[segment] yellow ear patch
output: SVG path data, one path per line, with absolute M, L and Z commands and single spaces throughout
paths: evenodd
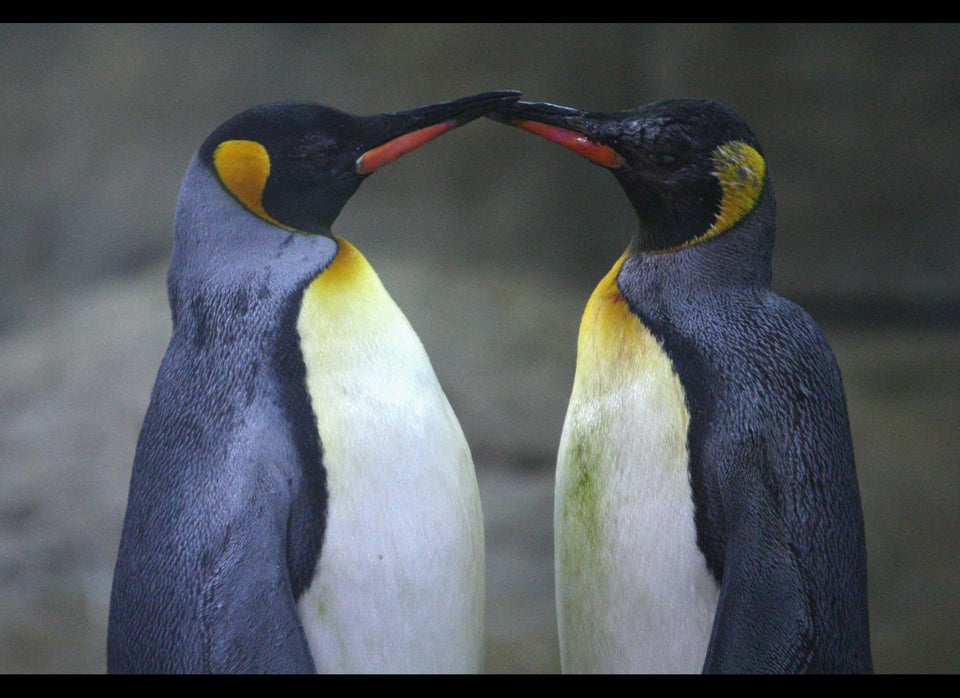
M 244 206 L 259 217 L 273 224 L 284 227 L 264 210 L 262 202 L 263 193 L 270 170 L 270 157 L 263 145 L 257 142 L 245 140 L 229 140 L 218 144 L 213 156 L 213 164 L 222 183 Z
M 722 185 L 723 197 L 717 217 L 706 236 L 713 236 L 730 228 L 754 208 L 759 198 L 763 186 L 765 171 L 765 161 L 757 150 L 743 142 L 735 141 L 719 146 L 714 152 L 714 161 L 717 168 L 714 173 Z
M 729 229 L 750 212 L 757 204 L 763 187 L 765 172 L 765 161 L 758 151 L 746 143 L 739 141 L 731 141 L 716 148 L 713 154 L 713 158 L 716 168 L 713 173 L 719 181 L 722 189 L 722 198 L 716 218 L 706 233 L 686 243 L 680 247 L 686 247 L 711 238 Z

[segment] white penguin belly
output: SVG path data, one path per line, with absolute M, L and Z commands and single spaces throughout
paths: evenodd
M 484 580 L 483 524 L 475 472 L 466 440 L 418 337 L 361 255 L 342 240 L 339 256 L 306 291 L 299 321 L 309 388 L 321 440 L 328 492 L 326 530 L 314 580 L 298 604 L 317 669 L 322 672 L 476 672 L 482 667 Z
M 557 605 L 562 659 L 564 672 L 639 673 L 700 672 L 706 653 L 718 596 L 717 586 L 696 543 L 693 500 L 689 482 L 686 437 L 689 420 L 682 388 L 666 354 L 634 315 L 630 313 L 615 284 L 618 263 L 590 299 L 581 328 L 577 370 L 558 455 L 555 508 Z

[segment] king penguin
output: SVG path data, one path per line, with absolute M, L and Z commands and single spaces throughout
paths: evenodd
M 544 103 L 516 102 L 487 115 L 559 144 L 612 171 L 635 210 L 640 225 L 623 253 L 589 297 L 579 328 L 575 376 L 558 451 L 554 521 L 558 629 L 564 673 L 871 673 L 864 526 L 844 389 L 835 356 L 806 311 L 771 290 L 776 200 L 761 147 L 749 127 L 726 106 L 708 99 L 676 99 L 618 112 L 585 111 Z
M 189 164 L 179 195 L 167 283 L 173 334 L 161 363 L 138 440 L 113 581 L 107 639 L 107 670 L 112 673 L 264 673 L 309 672 L 470 673 L 482 670 L 485 563 L 481 504 L 470 449 L 418 336 L 359 250 L 330 231 L 342 208 L 370 173 L 443 133 L 517 98 L 518 92 L 493 92 L 399 112 L 360 117 L 310 102 L 254 106 L 223 123 L 202 144 Z

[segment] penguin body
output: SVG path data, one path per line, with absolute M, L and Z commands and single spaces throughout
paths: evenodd
M 578 365 L 559 448 L 555 500 L 557 603 L 564 670 L 570 672 L 669 672 L 697 670 L 702 663 L 717 598 L 716 585 L 698 552 L 684 438 L 689 422 L 683 389 L 670 361 L 653 336 L 626 305 L 616 286 L 617 264 L 592 294 L 582 320 L 578 343 Z M 611 638 L 633 638 L 627 642 L 613 642 Z
M 310 395 L 337 396 L 335 411 L 315 402 L 319 434 L 323 434 L 329 496 L 324 551 L 313 582 L 298 606 L 308 635 L 316 642 L 315 660 L 322 671 L 363 671 L 373 665 L 386 672 L 478 672 L 482 650 L 484 598 L 483 527 L 473 463 L 461 428 L 440 386 L 418 338 L 365 259 L 343 241 L 337 259 L 307 288 L 299 318 Z M 390 628 L 391 642 L 383 642 L 383 628 Z M 471 647 L 463 647 L 463 638 L 470 638 Z
M 109 672 L 473 672 L 482 667 L 484 590 L 483 524 L 478 490 L 468 445 L 419 339 L 360 251 L 330 232 L 331 223 L 366 176 L 393 159 L 515 97 L 515 93 L 491 93 L 402 112 L 359 118 L 321 105 L 281 104 L 258 106 L 224 123 L 205 141 L 188 167 L 178 200 L 174 248 L 167 279 L 173 327 L 138 441 L 113 583 L 107 642 Z
M 490 116 L 548 138 L 612 170 L 634 206 L 641 226 L 628 248 L 591 295 L 580 325 L 576 372 L 558 454 L 555 514 L 557 607 L 563 669 L 567 672 L 871 672 L 863 520 L 841 375 L 831 349 L 806 311 L 770 290 L 775 221 L 774 195 L 760 147 L 749 128 L 727 108 L 711 100 L 668 100 L 625 112 L 588 112 L 545 104 L 517 102 Z

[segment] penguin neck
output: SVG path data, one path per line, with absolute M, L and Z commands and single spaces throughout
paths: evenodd
M 253 289 L 252 307 L 267 306 L 274 302 L 284 302 L 294 298 L 298 301 L 303 288 L 324 268 L 329 265 L 337 251 L 337 243 L 330 234 L 310 234 L 283 229 L 253 214 L 223 188 L 212 173 L 194 155 L 179 194 L 174 227 L 174 242 L 167 277 L 168 295 L 175 324 L 182 309 L 200 297 L 228 296 L 238 291 L 237 278 L 244 278 L 246 290 Z M 263 315 L 271 318 L 270 311 L 265 309 Z M 209 225 L 208 220 L 217 220 L 217 225 Z
M 735 292 L 750 289 L 769 289 L 772 278 L 772 258 L 775 236 L 775 210 L 772 196 L 764 195 L 754 210 L 722 233 L 685 246 L 668 250 L 651 250 L 644 247 L 642 230 L 636 233 L 629 244 L 622 260 L 622 272 L 618 276 L 618 283 L 628 300 L 641 302 L 646 298 L 662 298 L 677 294 L 688 296 L 700 294 L 714 295 L 723 290 Z

